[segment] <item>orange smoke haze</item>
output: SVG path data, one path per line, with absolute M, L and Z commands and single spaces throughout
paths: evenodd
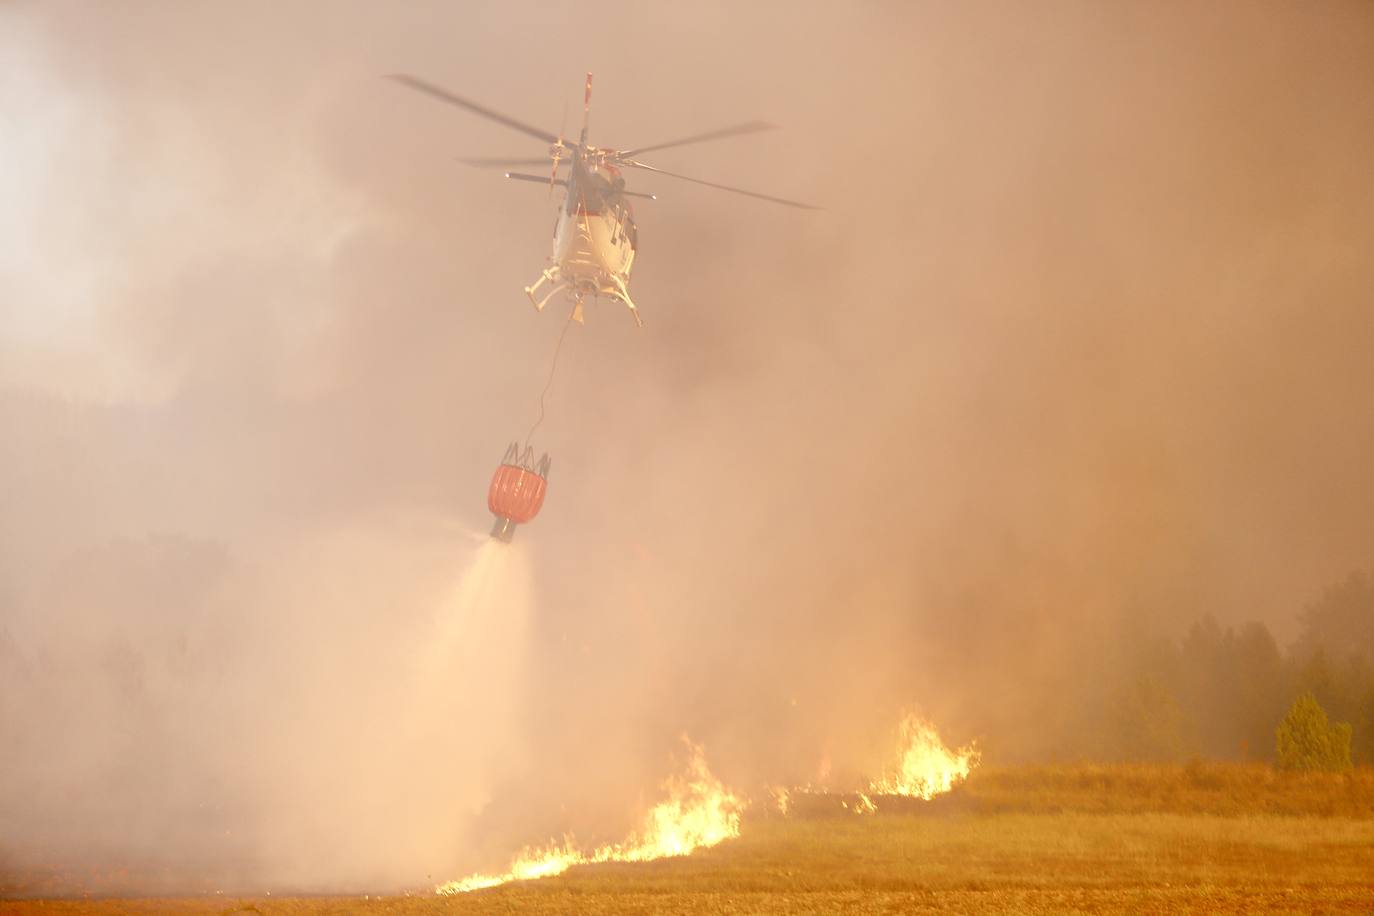
M 802 785 L 828 760 L 839 784 L 883 772 L 892 725 L 916 703 L 955 748 L 975 740 L 989 760 L 1035 759 L 1090 750 L 1094 679 L 1120 644 L 1213 613 L 1224 622 L 1262 619 L 1286 639 L 1302 602 L 1351 569 L 1374 562 L 1374 260 L 1374 6 L 1364 2 L 1054 3 L 675 4 L 559 3 L 0 4 L 0 692 L 0 851 L 54 860 L 233 861 L 243 887 L 428 888 L 452 875 L 500 870 L 531 836 L 628 837 L 684 731 L 705 747 L 723 786 Z M 543 514 L 516 536 L 521 568 L 476 602 L 506 648 L 467 656 L 418 700 L 409 688 L 485 528 L 485 486 L 506 445 L 529 428 L 564 314 L 536 314 L 521 291 L 542 269 L 553 221 L 545 190 L 456 164 L 456 156 L 540 156 L 539 144 L 379 79 L 410 71 L 554 132 L 594 70 L 591 142 L 629 148 L 759 117 L 782 126 L 769 134 L 661 151 L 654 165 L 825 207 L 803 213 L 648 174 L 633 175 L 640 246 L 632 287 L 646 327 L 605 302 L 569 333 L 534 446 L 554 457 Z

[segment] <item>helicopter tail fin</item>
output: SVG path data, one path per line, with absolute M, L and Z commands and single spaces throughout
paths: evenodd
M 585 148 L 587 142 L 589 121 L 590 100 L 591 98 L 593 74 L 587 72 L 584 94 L 584 114 L 580 137 L 580 145 Z

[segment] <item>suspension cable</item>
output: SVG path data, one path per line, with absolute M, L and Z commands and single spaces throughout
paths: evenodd
M 559 336 L 552 358 L 547 379 L 539 398 L 539 412 L 538 417 L 528 432 L 523 446 L 527 449 L 534 432 L 541 424 L 545 415 L 545 398 L 552 384 L 563 342 L 568 330 L 572 323 L 575 311 L 570 313 Z

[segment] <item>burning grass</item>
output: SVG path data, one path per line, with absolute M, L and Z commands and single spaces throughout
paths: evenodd
M 644 913 L 1140 912 L 1186 909 L 1209 912 L 1374 912 L 1374 769 L 1346 775 L 1283 776 L 1259 766 L 1199 764 L 1190 766 L 1058 766 L 975 770 L 963 785 L 933 801 L 880 799 L 876 815 L 859 817 L 840 809 L 835 796 L 818 817 L 797 806 L 785 817 L 761 805 L 735 839 L 682 856 L 647 862 L 588 864 L 549 878 L 448 897 L 255 898 L 241 902 L 264 914 L 386 913 L 401 914 L 508 912 L 617 914 Z M 230 896 L 172 900 L 38 901 L 0 903 L 5 913 L 232 913 L 239 902 Z
M 316 898 L 234 900 L 221 897 L 184 900 L 11 902 L 14 913 L 120 913 L 227 914 L 241 903 L 265 914 L 312 916 L 337 913 L 418 914 L 499 912 L 620 914 L 676 912 L 680 913 L 1129 912 L 1187 909 L 1209 912 L 1369 912 L 1374 906 L 1374 819 L 1160 814 L 1046 814 L 1004 813 L 799 819 L 774 817 L 751 826 L 736 840 L 686 856 L 645 863 L 613 863 L 573 868 L 561 876 L 450 897 Z
M 726 789 L 709 771 L 701 747 L 686 742 L 689 753 L 686 773 L 669 779 L 663 787 L 667 797 L 649 811 L 639 831 L 624 842 L 604 845 L 590 852 L 580 851 L 572 839 L 542 848 L 529 848 L 520 853 L 507 871 L 497 875 L 479 874 L 448 882 L 437 889 L 440 894 L 459 894 L 494 887 L 516 881 L 527 881 L 561 874 L 573 866 L 623 862 L 646 862 L 667 857 L 686 856 L 700 848 L 707 848 L 739 835 L 744 802 Z
M 894 765 L 870 783 L 868 792 L 862 796 L 868 808 L 874 807 L 871 795 L 885 795 L 929 800 L 949 791 L 966 779 L 978 764 L 980 755 L 972 746 L 954 750 L 945 746 L 933 724 L 914 715 L 907 715 L 899 726 L 898 759 Z
M 620 862 L 646 862 L 687 855 L 739 836 L 745 801 L 728 790 L 708 769 L 702 748 L 684 738 L 689 753 L 686 774 L 668 779 L 663 788 L 668 798 L 650 810 L 640 830 L 624 842 L 604 845 L 591 852 L 580 851 L 574 839 L 521 850 L 507 870 L 498 874 L 474 874 L 438 886 L 438 894 L 459 894 L 560 875 L 572 867 Z M 909 714 L 899 726 L 895 764 L 869 785 L 869 792 L 839 803 L 843 808 L 859 813 L 873 813 L 878 809 L 870 794 L 927 800 L 948 792 L 965 779 L 978 762 L 978 753 L 971 747 L 953 751 L 945 746 L 933 724 Z M 773 788 L 776 809 L 786 815 L 791 790 Z

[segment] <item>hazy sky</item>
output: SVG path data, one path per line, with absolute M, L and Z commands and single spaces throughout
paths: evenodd
M 520 291 L 542 270 L 554 217 L 544 190 L 457 165 L 456 156 L 539 155 L 540 144 L 378 78 L 408 71 L 551 130 L 576 121 L 584 71 L 595 72 L 591 142 L 626 148 L 760 117 L 779 131 L 645 156 L 662 167 L 823 206 L 805 213 L 637 172 L 640 252 L 632 285 L 646 327 L 606 302 L 570 331 L 535 444 L 555 456 L 545 513 L 517 537 L 533 568 L 533 652 L 523 724 L 534 747 L 561 755 L 552 796 L 589 783 L 650 786 L 683 729 L 739 779 L 804 778 L 823 751 L 862 764 L 869 739 L 907 705 L 927 709 L 951 731 L 1029 754 L 1052 752 L 1053 730 L 1027 718 L 1082 659 L 1131 625 L 1171 632 L 1202 614 L 1267 621 L 1286 642 L 1297 610 L 1331 581 L 1374 561 L 1374 215 L 1374 8 L 1365 2 L 1279 3 L 436 4 L 18 4 L 0 14 L 0 582 L 0 652 L 20 680 L 6 713 L 37 761 L 95 714 L 77 701 L 63 716 L 16 712 L 47 670 L 144 668 L 144 692 L 190 685 L 221 704 L 207 658 L 231 672 L 317 670 L 321 683 L 351 675 L 274 632 L 389 634 L 444 592 L 488 522 L 483 492 L 506 444 L 530 428 L 564 308 L 536 314 Z M 193 659 L 160 689 L 150 679 L 180 639 Z M 246 720 L 274 706 L 268 687 L 235 700 Z M 180 742 L 176 716 L 152 748 Z M 143 760 L 137 740 L 110 761 Z

